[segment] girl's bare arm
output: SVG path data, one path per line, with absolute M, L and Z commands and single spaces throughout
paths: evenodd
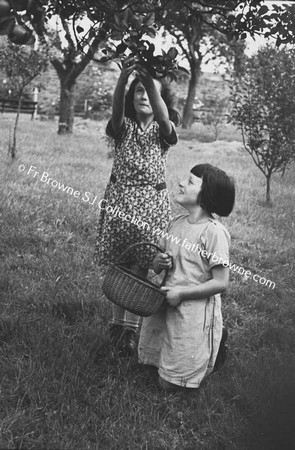
M 225 291 L 228 285 L 229 279 L 229 269 L 219 265 L 212 268 L 212 279 L 209 280 L 201 284 L 192 287 L 184 288 L 186 287 L 176 288 L 167 288 L 163 287 L 162 290 L 166 291 L 167 301 L 170 306 L 176 306 L 185 300 L 199 300 L 207 298 L 214 295 Z
M 122 65 L 122 69 L 114 92 L 112 106 L 112 124 L 113 130 L 118 130 L 122 126 L 124 118 L 125 100 L 125 90 L 130 74 L 134 71 L 136 67 L 134 57 L 129 57 L 125 59 Z

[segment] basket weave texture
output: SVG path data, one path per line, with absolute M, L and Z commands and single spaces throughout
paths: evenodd
M 147 242 L 143 242 L 141 243 L 133 244 L 124 252 L 122 254 L 117 263 L 112 265 L 105 277 L 102 287 L 102 289 L 107 298 L 115 304 L 122 307 L 130 312 L 140 316 L 149 316 L 156 312 L 160 307 L 165 299 L 165 293 L 161 291 L 159 286 L 146 279 L 139 276 L 120 264 L 120 262 L 127 253 L 134 247 L 149 245 L 156 248 L 161 252 L 165 251 L 159 246 L 155 244 Z M 167 276 L 167 271 L 161 285 L 162 286 L 164 284 Z

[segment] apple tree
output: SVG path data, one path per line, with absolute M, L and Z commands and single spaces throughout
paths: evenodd
M 190 78 L 189 78 L 187 95 L 184 107 L 182 124 L 183 128 L 190 128 L 194 119 L 193 105 L 194 106 L 198 83 L 201 73 L 202 64 L 205 64 L 217 58 L 224 63 L 226 61 L 227 65 L 235 65 L 235 50 L 238 46 L 242 50 L 245 48 L 244 41 L 237 41 L 234 39 L 229 39 L 229 35 L 218 30 L 210 21 L 210 17 L 206 20 L 209 11 L 211 15 L 211 9 L 200 7 L 200 15 L 197 21 L 193 15 L 188 20 L 185 18 L 190 17 L 189 12 L 189 2 L 184 2 L 182 8 L 178 8 L 174 0 L 175 7 L 169 9 L 168 14 L 161 20 L 165 28 L 164 35 L 168 31 L 180 49 L 182 57 L 188 62 L 190 69 Z
M 21 32 L 19 27 L 23 26 L 24 33 L 29 25 L 51 48 L 57 49 L 50 60 L 60 78 L 60 92 L 59 133 L 72 132 L 74 113 L 74 91 L 77 79 L 88 64 L 95 56 L 99 46 L 104 44 L 104 52 L 99 61 L 115 60 L 119 61 L 127 55 L 123 52 L 127 49 L 142 56 L 142 62 L 152 70 L 154 76 L 163 76 L 178 66 L 173 60 L 176 54 L 173 50 L 164 57 L 154 57 L 154 45 L 143 38 L 144 34 L 154 38 L 157 32 L 153 26 L 155 20 L 154 5 L 137 5 L 134 12 L 121 2 L 109 1 L 88 2 L 89 9 L 83 9 L 82 5 L 71 1 L 43 0 L 5 0 L 8 7 L 3 9 L 3 34 L 7 34 L 11 41 L 13 27 L 17 26 L 17 33 Z M 50 29 L 49 22 L 52 17 L 58 18 L 61 30 L 55 34 Z M 20 43 L 31 43 L 24 40 Z M 21 3 L 17 9 L 16 3 Z
M 261 1 L 251 1 L 247 2 L 237 1 L 222 1 L 214 0 L 206 2 L 185 0 L 180 3 L 176 0 L 169 0 L 166 6 L 167 12 L 159 19 L 164 28 L 164 35 L 168 31 L 181 50 L 181 55 L 189 62 L 190 74 L 187 96 L 183 114 L 183 128 L 189 128 L 192 124 L 194 115 L 193 108 L 197 87 L 201 71 L 201 65 L 217 58 L 235 69 L 236 73 L 241 72 L 243 62 L 244 38 L 250 33 L 253 37 L 256 33 L 260 35 L 275 36 L 278 44 L 294 41 L 294 27 L 292 31 L 290 20 L 292 16 L 290 10 L 276 6 L 273 10 Z
M 8 35 L 9 41 L 19 44 L 32 44 L 34 41 L 34 34 L 37 33 L 42 44 L 47 47 L 50 57 L 50 61 L 56 71 L 60 81 L 60 106 L 58 132 L 61 133 L 72 132 L 74 116 L 74 91 L 77 79 L 91 60 L 97 49 L 101 38 L 100 36 L 92 36 L 85 40 L 84 45 L 80 44 L 80 48 L 78 50 L 72 22 L 69 18 L 73 13 L 73 8 L 68 4 L 69 9 L 64 9 L 60 6 L 61 2 L 56 1 L 22 0 L 0 0 L 0 33 Z M 59 33 L 55 32 L 53 28 L 48 23 L 53 16 L 59 21 Z M 87 52 L 83 51 L 87 46 Z
M 270 184 L 272 174 L 276 172 L 284 173 L 289 164 L 295 159 L 295 99 L 294 95 L 295 89 L 295 50 L 286 48 L 279 49 L 271 46 L 261 48 L 258 52 L 247 60 L 245 68 L 245 74 L 242 80 L 233 82 L 231 99 L 233 103 L 231 114 L 232 120 L 241 129 L 244 147 L 251 157 L 256 165 L 266 178 L 266 202 L 270 204 Z

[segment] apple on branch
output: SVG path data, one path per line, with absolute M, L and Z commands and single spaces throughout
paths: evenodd
M 8 36 L 11 42 L 15 44 L 33 44 L 35 40 L 31 30 L 27 27 L 24 25 L 16 24 Z

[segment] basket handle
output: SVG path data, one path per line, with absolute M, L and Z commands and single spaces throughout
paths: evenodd
M 155 248 L 159 251 L 163 253 L 165 253 L 164 249 L 160 246 L 156 244 L 150 242 L 142 241 L 144 242 L 136 243 L 131 245 L 123 252 L 119 258 L 118 257 L 117 264 L 119 264 L 122 260 L 123 258 L 130 250 L 139 246 L 147 246 L 145 245 L 151 246 Z M 165 274 L 160 286 L 161 287 L 165 284 L 168 274 L 169 269 L 165 269 Z

